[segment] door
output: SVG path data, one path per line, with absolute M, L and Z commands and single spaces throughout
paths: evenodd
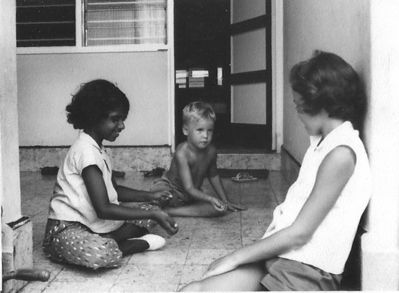
M 231 46 L 231 73 L 230 77 L 231 97 L 231 132 L 234 133 L 232 144 L 247 148 L 259 148 L 271 150 L 272 141 L 271 76 L 271 0 L 253 0 L 249 1 L 235 0 L 231 0 L 231 34 L 230 38 Z
M 270 0 L 175 0 L 174 4 L 175 60 L 176 77 L 175 81 L 175 120 L 176 145 L 185 139 L 182 133 L 182 110 L 189 102 L 200 100 L 210 103 L 214 108 L 217 118 L 214 138 L 214 142 L 219 149 L 223 151 L 254 149 L 271 150 L 271 66 L 270 35 L 271 29 Z
M 229 33 L 230 21 L 230 0 L 175 0 L 174 4 L 175 60 L 175 105 L 176 145 L 185 139 L 182 132 L 182 110 L 188 103 L 199 100 L 209 103 L 213 108 L 217 117 L 214 139 L 214 143 L 219 146 L 224 143 L 225 138 L 230 121 L 230 88 L 227 77 L 230 72 L 230 37 Z

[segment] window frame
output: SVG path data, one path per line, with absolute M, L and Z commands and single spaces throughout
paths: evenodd
M 84 26 L 83 22 L 84 4 L 84 0 L 75 0 L 75 14 L 76 20 L 75 24 L 76 44 L 75 46 L 67 46 L 21 47 L 16 47 L 17 54 L 49 54 L 82 53 L 100 53 L 123 52 L 134 52 L 157 51 L 166 51 L 170 49 L 172 44 L 171 43 L 173 31 L 173 24 L 172 19 L 173 11 L 170 10 L 173 6 L 172 0 L 166 0 L 167 4 L 166 18 L 167 32 L 166 31 L 167 44 L 128 44 L 92 46 L 83 46 Z

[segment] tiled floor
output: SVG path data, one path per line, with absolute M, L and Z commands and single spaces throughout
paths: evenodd
M 48 203 L 56 176 L 43 176 L 38 172 L 21 172 L 22 206 L 23 214 L 30 217 L 33 223 L 34 267 L 49 270 L 51 274 L 50 280 L 44 283 L 40 282 L 31 282 L 21 292 L 116 292 L 155 291 L 175 291 L 185 284 L 200 277 L 206 269 L 208 264 L 217 258 L 237 248 L 250 243 L 262 236 L 263 232 L 270 221 L 273 208 L 282 200 L 288 187 L 280 173 L 271 171 L 268 179 L 261 179 L 255 182 L 245 183 L 235 183 L 227 178 L 223 180 L 226 189 L 233 199 L 247 205 L 248 210 L 241 212 L 231 213 L 223 217 L 203 219 L 197 218 L 175 218 L 179 225 L 179 232 L 173 236 L 169 236 L 157 226 L 154 231 L 167 238 L 167 244 L 162 250 L 142 253 L 124 258 L 123 264 L 120 268 L 109 270 L 90 271 L 77 267 L 52 263 L 43 256 L 41 245 L 47 214 Z M 139 173 L 127 173 L 124 179 L 119 180 L 120 184 L 138 189 L 147 189 L 152 179 L 145 178 Z

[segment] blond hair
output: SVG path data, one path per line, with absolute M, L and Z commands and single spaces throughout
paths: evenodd
M 204 119 L 209 119 L 213 121 L 214 123 L 216 120 L 216 115 L 213 109 L 210 104 L 203 102 L 199 101 L 195 101 L 190 103 L 184 107 L 183 112 L 183 125 L 186 125 L 195 118 L 197 120 L 201 118 Z

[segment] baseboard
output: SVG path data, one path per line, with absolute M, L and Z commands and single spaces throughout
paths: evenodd
M 240 153 L 236 154 L 232 153 L 226 153 L 220 154 L 219 152 L 217 160 L 217 167 L 221 169 L 265 169 L 272 170 L 276 171 L 281 169 L 281 158 L 280 154 L 274 153 L 262 153 L 258 154 L 254 153 Z
M 299 172 L 301 164 L 294 158 L 284 146 L 282 146 L 281 149 L 281 171 L 284 178 L 289 184 L 290 185 L 297 179 Z
M 126 172 L 131 171 L 142 171 L 151 170 L 157 167 L 168 168 L 171 160 L 171 150 L 170 146 L 138 146 L 128 147 L 106 147 L 107 152 L 111 158 L 114 170 L 122 171 Z M 20 159 L 20 171 L 38 171 L 44 167 L 48 167 L 59 166 L 65 157 L 69 147 L 65 146 L 66 147 L 21 147 L 19 151 Z
M 106 148 L 107 152 L 111 158 L 114 170 L 127 172 L 132 171 L 146 171 L 151 170 L 157 167 L 168 168 L 172 159 L 171 146 L 133 146 L 117 147 L 110 147 Z M 257 153 L 240 151 L 240 153 L 218 153 L 217 168 L 234 169 L 257 169 L 280 170 L 281 162 L 280 154 L 274 153 Z M 65 157 L 69 147 L 65 146 L 55 147 L 21 147 L 19 152 L 20 156 L 20 171 L 38 171 L 42 168 L 47 167 L 58 167 Z

